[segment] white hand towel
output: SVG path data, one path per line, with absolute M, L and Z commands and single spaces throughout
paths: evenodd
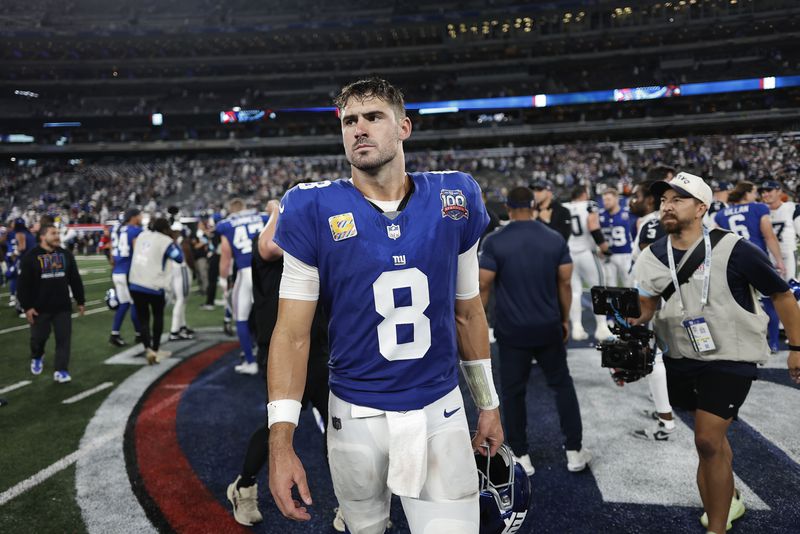
M 386 412 L 387 423 L 389 432 L 389 450 L 388 487 L 395 495 L 418 498 L 427 476 L 427 423 L 426 416 L 423 410 L 413 410 L 404 412 Z

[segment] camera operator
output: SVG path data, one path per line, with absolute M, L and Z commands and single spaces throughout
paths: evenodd
M 664 352 L 670 401 L 673 406 L 695 411 L 695 443 L 699 458 L 697 478 L 700 495 L 706 512 L 700 520 L 711 532 L 722 534 L 729 523 L 744 513 L 744 506 L 734 486 L 731 448 L 727 438 L 727 430 L 741 407 L 757 374 L 757 364 L 767 362 L 769 351 L 766 341 L 767 317 L 755 299 L 754 290 L 770 296 L 785 326 L 790 345 L 788 364 L 790 375 L 795 382 L 800 383 L 800 311 L 788 286 L 777 273 L 762 250 L 733 234 L 719 230 L 708 231 L 701 222 L 712 201 L 712 190 L 700 177 L 680 172 L 672 181 L 654 184 L 650 190 L 661 198 L 661 221 L 667 236 L 658 240 L 640 254 L 634 272 L 638 285 L 642 315 L 630 323 L 644 325 L 653 318 L 656 335 Z M 657 306 L 663 297 L 664 302 L 657 313 Z

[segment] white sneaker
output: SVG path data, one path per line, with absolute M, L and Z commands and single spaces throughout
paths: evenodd
M 597 327 L 594 333 L 595 339 L 599 341 L 605 340 L 613 336 L 613 334 L 610 330 L 605 322 L 601 322 Z
M 583 341 L 588 339 L 588 333 L 584 329 L 581 324 L 572 324 L 572 330 L 571 335 L 573 340 L 578 341 Z
M 145 355 L 148 365 L 151 365 L 159 363 L 158 355 L 156 351 L 152 350 L 151 348 L 147 348 L 145 351 Z
M 245 362 L 235 366 L 234 368 L 235 372 L 240 373 L 238 374 L 254 375 L 258 374 L 258 370 L 259 371 L 257 362 L 253 362 L 249 363 Z
M 338 507 L 334 509 L 335 513 L 335 516 L 332 523 L 334 530 L 338 532 L 342 532 L 342 533 L 346 531 L 346 526 L 343 515 L 342 510 Z
M 255 523 L 261 522 L 263 518 L 258 508 L 257 495 L 257 483 L 250 487 L 242 487 L 237 490 L 236 486 L 241 477 L 240 475 L 235 481 L 228 486 L 227 491 L 227 497 L 233 507 L 233 512 L 235 520 L 239 523 L 246 526 L 251 526 Z
M 732 498 L 728 516 L 728 521 L 726 526 L 726 530 L 731 530 L 733 521 L 742 517 L 746 511 L 744 504 L 738 489 L 735 489 L 734 495 Z M 707 528 L 708 526 L 708 518 L 707 513 L 704 512 L 700 519 L 702 525 Z
M 535 469 L 531 462 L 529 454 L 526 454 L 519 457 L 515 456 L 513 457 L 515 461 L 521 465 L 525 471 L 528 476 L 532 476 L 535 472 Z
M 592 456 L 590 452 L 584 448 L 579 451 L 571 450 L 566 450 L 567 462 L 567 467 L 570 472 L 578 472 L 583 471 L 592 460 Z

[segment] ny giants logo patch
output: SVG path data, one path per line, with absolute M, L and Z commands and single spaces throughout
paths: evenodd
M 442 205 L 442 217 L 448 217 L 454 220 L 458 220 L 469 217 L 469 212 L 467 208 L 467 202 L 465 197 L 461 190 L 447 190 L 443 189 L 440 194 Z

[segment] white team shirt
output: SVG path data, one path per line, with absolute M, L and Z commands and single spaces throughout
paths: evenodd
M 770 216 L 773 228 L 780 245 L 780 250 L 784 256 L 792 255 L 796 251 L 797 245 L 797 237 L 800 232 L 800 206 L 794 202 L 783 202 L 779 208 L 770 211 Z
M 568 242 L 570 253 L 580 253 L 588 250 L 591 251 L 595 249 L 595 243 L 588 228 L 588 216 L 590 213 L 597 212 L 597 206 L 595 202 L 587 200 L 588 201 L 578 201 L 565 203 L 564 206 L 570 210 L 571 216 L 572 232 Z

